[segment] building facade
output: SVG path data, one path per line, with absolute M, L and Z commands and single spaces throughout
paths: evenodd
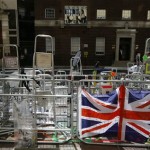
M 0 3 L 0 24 L 1 28 L 0 26 L 1 39 L 0 43 L 1 45 L 4 44 L 14 44 L 18 45 L 19 41 L 18 23 L 18 19 L 17 4 L 17 0 L 11 0 L 11 4 L 9 0 L 1 0 Z
M 82 51 L 81 59 L 83 66 L 93 66 L 98 60 L 102 66 L 108 66 L 121 64 L 125 64 L 130 61 L 135 61 L 135 56 L 139 51 L 143 56 L 145 49 L 145 40 L 150 37 L 150 7 L 149 9 L 150 1 L 148 0 L 115 0 L 115 2 L 110 0 L 70 0 L 42 0 L 44 1 L 36 0 L 30 0 L 26 1 L 20 0 L 11 0 L 11 4 L 9 0 L 0 0 L 0 50 L 4 44 L 17 44 L 23 52 L 26 48 L 28 53 L 32 57 L 34 42 L 34 37 L 38 34 L 47 34 L 52 36 L 53 40 L 55 55 L 55 66 L 69 66 L 71 57 L 75 55 L 78 50 Z M 47 40 L 38 42 L 38 47 L 39 51 L 50 50 L 51 52 L 51 42 Z M 150 47 L 148 43 L 148 49 Z
M 34 43 L 34 36 L 35 38 L 34 31 L 34 0 L 0 0 L 0 58 L 2 58 L 2 50 L 5 44 L 6 45 L 13 44 L 18 46 L 20 61 L 20 65 L 23 66 L 25 65 L 26 66 L 32 65 L 32 58 Z M 21 62 L 21 56 L 25 57 L 24 56 L 26 52 L 26 57 L 28 57 L 28 61 L 22 60 Z M 7 47 L 8 55 L 11 51 L 11 48 Z
M 11 0 L 11 4 L 10 1 L 10 0 L 0 0 L 0 61 L 2 57 L 2 52 L 4 44 L 5 45 L 11 45 L 9 44 L 19 45 L 19 36 L 18 19 L 17 4 L 17 0 Z M 12 47 L 7 46 L 5 49 L 5 53 L 9 55 L 10 53 L 14 53 L 14 51 L 11 51 Z M 0 67 L 1 65 L 1 60 L 0 62 Z
M 35 10 L 35 35 L 40 34 L 48 34 L 53 37 L 55 56 L 55 66 L 69 66 L 70 62 L 70 58 L 79 50 L 83 51 L 82 52 L 82 58 L 81 56 L 83 66 L 90 66 L 94 65 L 99 60 L 101 66 L 110 65 L 124 63 L 129 61 L 133 62 L 135 58 L 136 53 L 140 52 L 142 56 L 144 54 L 145 44 L 146 39 L 150 37 L 150 0 L 114 0 L 116 1 L 108 0 L 66 0 L 42 0 L 34 0 Z M 39 50 L 46 49 L 50 46 L 45 46 L 46 42 L 42 42 L 39 45 Z

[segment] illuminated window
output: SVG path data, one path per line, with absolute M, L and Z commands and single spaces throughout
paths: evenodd
M 97 19 L 106 19 L 106 10 L 102 9 L 98 9 L 97 12 Z
M 55 18 L 55 9 L 50 8 L 46 8 L 45 11 L 45 18 Z
M 80 37 L 71 37 L 71 55 L 75 55 L 77 51 L 81 50 L 80 49 Z
M 147 15 L 147 20 L 150 20 L 150 10 L 148 10 Z
M 105 53 L 105 38 L 103 37 L 97 37 L 96 40 L 96 52 L 95 50 L 96 54 L 97 55 L 104 55 Z
M 131 10 L 123 10 L 122 13 L 122 19 L 128 20 L 131 19 Z
M 54 38 L 53 36 L 51 41 L 50 38 L 46 38 L 46 51 L 51 53 L 52 51 L 52 44 L 53 44 L 53 51 L 55 54 L 55 36 Z M 53 42 L 53 43 L 52 43 L 52 42 Z
M 64 13 L 65 19 L 65 24 L 83 24 L 87 23 L 87 7 L 85 6 L 65 6 L 65 15 Z

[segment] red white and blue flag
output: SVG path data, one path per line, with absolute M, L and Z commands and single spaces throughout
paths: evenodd
M 149 137 L 150 133 L 150 91 L 144 91 L 130 90 L 128 89 L 123 85 L 121 86 L 111 93 L 106 95 L 97 95 L 93 96 L 90 94 L 84 89 L 79 90 L 79 95 L 78 93 L 79 99 L 79 132 L 80 138 L 93 137 L 91 136 L 99 135 L 103 137 L 115 137 L 117 140 L 122 141 L 134 142 L 141 143 L 145 143 Z

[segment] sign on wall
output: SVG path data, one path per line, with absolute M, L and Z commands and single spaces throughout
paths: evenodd
M 87 6 L 65 6 L 65 24 L 83 24 L 87 23 Z

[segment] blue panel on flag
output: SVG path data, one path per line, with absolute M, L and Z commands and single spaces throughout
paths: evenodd
M 101 122 L 98 121 L 85 119 L 82 119 L 82 128 L 85 128 L 90 127 L 99 123 Z
M 147 140 L 147 138 L 141 134 L 137 132 L 131 128 L 127 126 L 126 129 L 125 139 L 128 141 L 130 141 L 138 143 L 145 143 Z

